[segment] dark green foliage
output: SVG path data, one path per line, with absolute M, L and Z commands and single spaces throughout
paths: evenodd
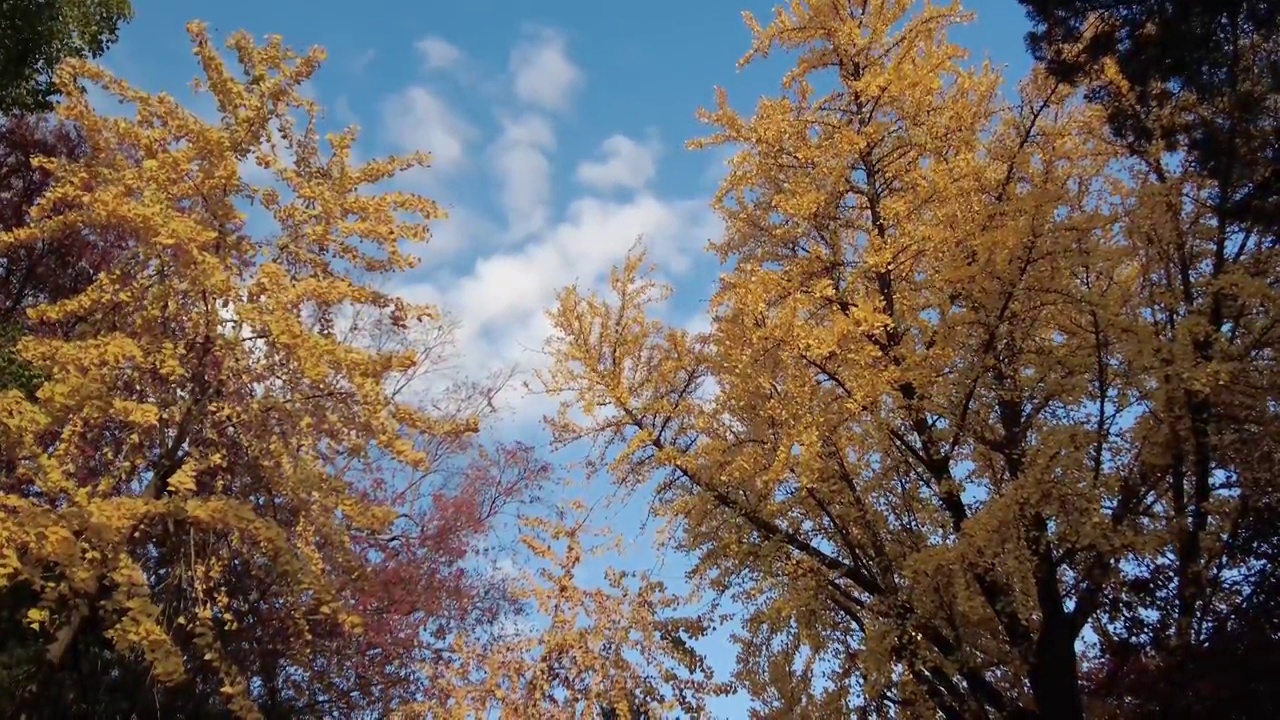
M 1277 101 L 1280 96 L 1280 0 L 1020 0 L 1034 26 L 1027 40 L 1032 53 L 1061 81 L 1085 84 L 1089 98 L 1107 109 L 1115 135 L 1139 149 L 1158 143 L 1170 151 L 1186 151 L 1200 169 L 1219 185 L 1221 212 L 1232 222 L 1275 239 L 1280 226 L 1280 144 Z M 1104 58 L 1113 57 L 1121 74 L 1133 86 L 1133 95 L 1119 93 L 1114 85 L 1090 81 L 1090 71 Z
M 32 396 L 41 383 L 39 373 L 15 353 L 15 344 L 22 334 L 22 327 L 13 321 L 0 326 L 0 390 L 14 388 Z
M 133 17 L 130 0 L 0 0 L 0 115 L 29 112 L 42 112 L 50 109 L 55 93 L 52 83 L 52 72 L 60 61 L 68 57 L 98 58 L 116 41 L 119 26 Z

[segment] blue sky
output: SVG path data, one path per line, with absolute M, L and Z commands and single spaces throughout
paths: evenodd
M 111 70 L 145 89 L 189 97 L 185 87 L 197 71 L 183 25 L 195 17 L 206 21 L 219 37 L 242 27 L 257 36 L 278 32 L 293 48 L 322 44 L 330 56 L 310 88 L 336 125 L 361 125 L 361 154 L 421 149 L 435 153 L 438 167 L 411 182 L 450 210 L 419 270 L 403 281 L 401 292 L 416 299 L 440 303 L 463 323 L 459 339 L 463 359 L 475 373 L 500 365 L 536 366 L 540 357 L 524 349 L 538 346 L 547 329 L 541 313 L 560 286 L 574 282 L 598 285 L 638 234 L 645 236 L 654 259 L 677 288 L 671 321 L 696 326 L 717 269 L 702 248 L 718 227 L 707 205 L 723 156 L 685 151 L 683 142 L 702 133 L 693 112 L 712 101 L 713 86 L 725 86 L 734 105 L 748 110 L 760 94 L 774 94 L 782 68 L 776 62 L 735 71 L 749 38 L 738 14 L 745 9 L 767 17 L 774 3 L 768 0 L 656 0 L 622 3 L 575 0 L 472 0 L 461 2 L 286 0 L 134 0 L 136 15 L 104 62 Z M 1005 77 L 1016 81 L 1030 65 L 1021 44 L 1026 25 L 1016 0 L 970 0 L 979 19 L 957 37 L 977 54 L 1009 66 Z M 537 440 L 533 421 L 547 406 L 512 393 L 505 399 L 514 419 L 507 430 Z M 616 528 L 628 533 L 645 511 L 639 505 L 610 513 Z M 733 650 L 721 639 L 706 646 L 718 668 L 732 666 Z M 746 717 L 742 699 L 728 699 L 713 708 L 724 718 Z M 673 558 L 663 573 L 679 575 L 680 561 Z M 631 557 L 624 564 L 648 563 L 645 557 Z

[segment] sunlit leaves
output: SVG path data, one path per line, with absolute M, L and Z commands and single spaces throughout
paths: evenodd
M 350 133 L 322 142 L 315 125 L 318 108 L 298 91 L 324 58 L 319 49 L 299 56 L 274 37 L 258 47 L 242 32 L 227 41 L 240 66 L 232 71 L 197 22 L 189 27 L 204 77 L 198 85 L 212 94 L 221 116 L 210 123 L 165 95 L 149 95 L 85 61 L 69 61 L 56 74 L 64 97 L 57 115 L 83 134 L 84 153 L 36 159 L 51 181 L 30 213 L 30 222 L 0 232 L 0 251 L 9 256 L 74 235 L 127 238 L 121 250 L 87 285 L 29 306 L 30 331 L 17 339 L 13 352 L 42 380 L 32 394 L 7 389 L 0 400 L 0 438 L 8 474 L 0 519 L 0 590 L 22 583 L 39 594 L 26 618 L 43 633 L 51 664 L 61 663 L 93 615 L 122 657 L 140 656 L 160 683 L 212 675 L 227 707 L 246 717 L 257 714 L 246 677 L 263 669 L 247 666 L 237 634 L 260 607 L 279 610 L 275 665 L 305 667 L 319 636 L 358 632 L 363 622 L 346 582 L 367 575 L 366 541 L 382 535 L 402 509 L 361 490 L 348 462 L 377 452 L 388 471 L 431 472 L 423 439 L 464 437 L 476 427 L 473 417 L 437 414 L 390 391 L 394 379 L 420 362 L 412 343 L 374 347 L 344 343 L 313 325 L 316 314 L 351 306 L 394 318 L 401 333 L 433 321 L 433 309 L 412 306 L 373 285 L 376 276 L 414 267 L 410 244 L 428 239 L 426 222 L 441 215 L 434 203 L 417 195 L 376 192 L 379 182 L 428 161 L 423 155 L 354 164 Z M 81 85 L 87 81 L 135 108 L 132 118 L 98 115 Z M 244 211 L 251 206 L 270 215 L 279 231 L 268 236 L 246 235 Z M 255 186 L 240 175 L 246 160 L 270 170 L 275 187 Z
M 1231 607 L 1209 600 L 1231 572 L 1210 558 L 1226 558 L 1243 488 L 1268 498 L 1274 485 L 1251 479 L 1267 461 L 1248 460 L 1231 450 L 1247 436 L 1269 449 L 1273 418 L 1275 253 L 1213 209 L 1209 181 L 1176 158 L 1139 155 L 1110 141 L 1101 112 L 1036 70 L 1007 102 L 992 68 L 970 64 L 946 33 L 968 17 L 956 6 L 899 0 L 790 2 L 768 24 L 746 17 L 754 39 L 744 63 L 781 51 L 795 62 L 778 93 L 744 116 L 722 91 L 701 118 L 713 131 L 693 147 L 727 146 L 736 152 L 714 202 L 727 230 L 712 246 L 727 266 L 711 305 L 711 330 L 694 337 L 652 320 L 658 295 L 638 253 L 628 258 L 603 296 L 567 288 L 553 312 L 555 366 L 543 376 L 548 389 L 568 395 L 553 428 L 561 439 L 593 438 L 619 483 L 634 487 L 652 479 L 660 490 L 652 509 L 682 529 L 676 543 L 700 558 L 692 578 L 703 587 L 730 593 L 745 607 L 738 680 L 767 707 L 790 716 L 848 714 L 858 706 L 874 715 L 1010 716 L 1038 706 L 1082 714 L 1077 652 L 1086 627 L 1120 647 L 1119 636 L 1155 646 L 1192 643 L 1195 623 Z M 1167 594 L 1130 595 L 1129 580 Z

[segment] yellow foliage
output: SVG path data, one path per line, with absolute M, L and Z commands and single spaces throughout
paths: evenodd
M 724 92 L 701 117 L 714 131 L 693 147 L 729 146 L 737 150 L 714 202 L 727 228 L 711 247 L 728 266 L 713 299 L 711 331 L 694 335 L 653 321 L 646 309 L 664 296 L 636 252 L 617 270 L 605 296 L 566 289 L 552 313 L 554 365 L 543 376 L 545 388 L 571 398 L 551 426 L 561 441 L 592 437 L 618 483 L 632 488 L 659 477 L 653 510 L 683 528 L 676 545 L 697 555 L 696 584 L 732 595 L 745 609 L 737 678 L 769 717 L 843 717 L 860 708 L 880 717 L 1004 717 L 1051 705 L 1080 716 L 1079 648 L 1086 629 L 1102 639 L 1143 622 L 1174 644 L 1188 642 L 1196 620 L 1231 604 L 1226 578 L 1245 561 L 1224 551 L 1248 493 L 1272 492 L 1276 331 L 1277 253 L 1216 215 L 1212 186 L 1178 158 L 1133 155 L 1109 141 L 1100 112 L 1035 72 L 1010 104 L 999 95 L 1000 76 L 987 65 L 972 67 L 946 32 L 967 17 L 957 6 L 899 0 L 794 0 L 766 24 L 746 16 L 754 38 L 744 64 L 779 50 L 795 54 L 779 96 L 762 99 L 750 117 L 732 109 Z M 1132 595 L 1128 579 L 1160 590 Z
M 297 621 L 289 630 L 301 640 L 316 612 L 338 613 L 333 580 L 352 572 L 351 538 L 383 531 L 393 512 L 362 501 L 340 475 L 339 460 L 382 454 L 386 462 L 425 471 L 428 459 L 414 439 L 468 434 L 475 424 L 467 419 L 442 419 L 392 398 L 388 384 L 417 361 L 415 351 L 345 344 L 317 327 L 316 317 L 352 307 L 410 322 L 434 318 L 432 308 L 412 306 L 375 288 L 374 279 L 414 267 L 413 246 L 428 240 L 427 222 L 442 215 L 432 200 L 402 192 L 378 192 L 379 182 L 429 161 L 422 155 L 353 163 L 354 129 L 321 140 L 316 129 L 317 106 L 298 91 L 324 58 L 319 48 L 299 56 L 274 36 L 261 46 L 239 32 L 228 41 L 240 68 L 227 67 L 199 22 L 188 27 L 203 75 L 196 87 L 212 94 L 220 116 L 210 123 L 168 97 L 144 93 L 87 61 L 69 61 L 58 70 L 59 118 L 81 127 L 90 151 L 80 160 L 42 160 L 55 179 L 25 227 L 0 234 L 0 249 L 36 244 L 67 230 L 129 238 L 127 252 L 81 295 L 31 308 L 30 318 L 48 330 L 24 336 L 16 350 L 46 378 L 33 400 L 11 390 L 0 396 L 0 448 L 19 493 L 0 496 L 0 590 L 23 581 L 42 598 L 26 617 L 51 631 L 50 658 L 60 661 L 91 608 L 108 621 L 109 636 L 121 653 L 142 656 L 160 681 L 177 680 L 187 663 L 213 663 L 225 682 L 226 700 L 239 716 L 256 716 L 240 674 L 219 652 L 217 634 L 235 626 L 236 608 L 218 587 L 246 567 L 265 567 Z M 131 118 L 101 115 L 92 108 L 82 83 L 92 84 L 137 109 Z M 173 555 L 163 592 L 185 598 L 160 606 L 161 578 L 145 572 L 140 559 L 161 552 Z M 245 233 L 245 210 L 251 206 L 271 217 L 279 231 L 264 238 Z M 269 185 L 251 185 L 240 172 L 250 162 L 270 172 Z
M 418 706 L 404 709 L 402 717 L 468 720 L 476 718 L 567 720 L 597 717 L 602 708 L 641 708 L 659 718 L 677 710 L 692 718 L 705 711 L 706 698 L 724 692 L 691 644 L 709 632 L 710 610 L 691 616 L 681 615 L 697 598 L 674 592 L 645 572 L 606 571 L 601 586 L 585 586 L 579 578 L 585 561 L 619 552 L 619 537 L 610 542 L 593 541 L 582 508 L 571 505 L 548 517 L 527 517 L 522 523 L 521 542 L 534 561 L 531 567 L 514 570 L 512 589 L 532 612 L 524 624 L 501 629 L 494 638 L 458 636 L 434 666 L 426 668 L 431 696 Z

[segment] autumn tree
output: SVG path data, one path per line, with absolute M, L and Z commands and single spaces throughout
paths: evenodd
M 1205 182 L 1203 201 L 1211 204 L 1219 231 L 1239 237 L 1254 235 L 1274 244 L 1280 224 L 1280 129 L 1276 124 L 1276 105 L 1280 90 L 1280 5 L 1270 0 L 1233 0 L 1222 2 L 1051 2 L 1021 0 L 1035 28 L 1028 38 L 1031 50 L 1057 79 L 1083 87 L 1089 99 L 1106 109 L 1113 135 L 1141 157 L 1162 149 L 1185 153 Z M 1111 659 L 1105 672 L 1095 675 L 1091 693 L 1107 702 L 1133 695 L 1124 712 L 1129 716 L 1196 717 L 1224 712 L 1232 702 L 1267 717 L 1276 702 L 1270 683 L 1261 680 L 1280 658 L 1277 606 L 1262 599 L 1274 593 L 1275 574 L 1264 572 L 1243 575 L 1238 582 L 1255 583 L 1246 601 L 1219 624 L 1204 628 L 1202 642 L 1176 657 L 1152 658 L 1134 647 Z M 1266 566 L 1280 542 L 1275 510 L 1280 498 L 1255 495 L 1234 532 L 1258 566 Z M 1218 668 L 1249 668 L 1223 674 Z
M 34 391 L 32 371 L 12 351 L 16 339 L 31 329 L 25 310 L 38 303 L 70 297 L 86 288 L 98 274 L 112 263 L 123 242 L 116 233 L 94 236 L 70 231 L 28 246 L 12 247 L 0 258 L 0 348 L 0 382 L 5 387 L 20 387 Z M 14 230 L 25 225 L 32 208 L 51 183 L 49 173 L 36 166 L 36 159 L 42 157 L 79 158 L 85 151 L 82 139 L 73 127 L 30 116 L 14 116 L 0 121 L 0 231 Z
M 650 573 L 607 569 L 597 583 L 584 576 L 588 559 L 615 556 L 622 549 L 619 535 L 590 525 L 590 514 L 583 503 L 570 500 L 544 514 L 526 516 L 520 524 L 521 564 L 513 570 L 512 592 L 534 610 L 524 622 L 507 626 L 494 636 L 458 635 L 424 668 L 428 688 L 421 703 L 404 706 L 402 717 L 476 720 L 480 718 L 560 720 L 646 720 L 663 717 L 702 718 L 707 698 L 725 692 L 693 645 L 708 632 L 715 613 L 697 610 L 697 597 L 670 589 Z
M 619 702 L 603 703 L 597 708 L 600 720 L 651 720 L 652 715 L 642 703 L 632 700 L 624 700 Z
M 1056 78 L 1085 87 L 1090 99 L 1106 109 L 1115 135 L 1134 148 L 1162 148 L 1189 153 L 1199 173 L 1215 183 L 1215 199 L 1228 217 L 1274 237 L 1280 229 L 1280 135 L 1276 105 L 1280 92 L 1280 4 L 1272 0 L 1125 0 L 1020 0 L 1034 26 L 1027 39 L 1032 52 Z
M 57 91 L 53 70 L 65 58 L 98 58 L 115 42 L 120 25 L 132 18 L 131 0 L 0 0 L 0 115 L 49 111 Z
M 70 297 L 84 290 L 98 274 L 110 266 L 125 243 L 118 233 L 90 235 L 72 229 L 32 245 L 8 248 L 0 258 L 0 389 L 16 389 L 30 396 L 39 388 L 40 374 L 14 351 L 18 340 L 32 329 L 25 309 L 40 303 Z M 12 116 L 0 123 L 0 231 L 9 231 L 26 225 L 31 208 L 50 185 L 49 172 L 35 166 L 36 157 L 80 158 L 86 150 L 80 134 L 70 126 L 28 116 Z M 23 615 L 29 607 L 22 588 L 9 587 L 0 597 L 0 680 L 0 705 L 11 706 L 14 689 L 24 686 L 24 675 L 37 664 L 42 650 L 38 642 L 23 631 Z M 0 492 L 17 492 L 21 489 L 10 482 L 13 467 L 0 468 Z
M 1194 158 L 1116 141 L 1103 111 L 1038 68 L 1007 101 L 994 68 L 971 64 L 946 33 L 969 18 L 958 6 L 895 0 L 795 0 L 764 23 L 745 15 L 754 40 L 743 65 L 778 51 L 793 59 L 778 96 L 762 98 L 750 116 L 734 110 L 723 93 L 701 117 L 714 131 L 694 147 L 727 146 L 737 151 L 714 202 L 726 229 L 710 246 L 725 267 L 711 305 L 711 330 L 695 334 L 660 322 L 648 311 L 669 292 L 652 278 L 641 252 L 615 270 L 607 294 L 567 288 L 553 311 L 552 365 L 544 384 L 569 399 L 551 426 L 561 440 L 594 439 L 617 484 L 638 488 L 656 480 L 653 510 L 680 527 L 675 546 L 698 558 L 690 579 L 700 587 L 727 594 L 743 607 L 736 678 L 759 705 L 758 717 L 1084 717 L 1082 677 L 1133 648 L 1148 660 L 1186 655 L 1270 588 L 1257 543 L 1241 530 L 1275 498 L 1277 257 L 1274 244 L 1223 214 L 1215 181 Z
M 418 437 L 415 446 L 431 460 L 426 470 L 384 461 L 384 457 L 346 458 L 336 472 L 364 502 L 397 509 L 398 517 L 384 533 L 353 539 L 362 563 L 351 574 L 335 579 L 343 605 L 352 608 L 362 620 L 358 634 L 331 627 L 329 634 L 312 633 L 312 652 L 300 665 L 289 647 L 294 640 L 280 630 L 279 608 L 260 608 L 236 637 L 237 664 L 261 685 L 256 698 L 264 713 L 273 717 L 321 716 L 335 717 L 367 712 L 383 717 L 428 692 L 427 677 L 420 669 L 459 635 L 481 643 L 501 624 L 518 621 L 527 609 L 510 587 L 511 578 L 491 570 L 493 565 L 511 546 L 496 531 L 511 527 L 538 496 L 552 469 L 529 445 L 518 443 L 482 443 L 474 436 L 439 435 Z M 487 418 L 493 414 L 493 397 L 510 377 L 505 372 L 477 380 L 455 376 L 454 322 L 419 323 L 405 331 L 383 313 L 341 312 L 331 324 L 319 316 L 313 325 L 345 344 L 387 352 L 416 353 L 414 365 L 387 384 L 389 396 L 416 403 L 428 403 L 437 416 L 459 422 Z M 240 597 L 254 597 L 271 581 L 248 571 L 236 579 Z
M 363 541 L 368 563 L 360 576 L 347 578 L 349 602 L 358 607 L 366 624 L 360 634 L 340 632 L 312 641 L 325 652 L 313 654 L 306 669 L 287 663 L 289 637 L 280 635 L 274 607 L 258 605 L 233 654 L 261 688 L 260 705 L 270 694 L 277 713 L 305 713 L 323 698 L 334 713 L 341 709 L 385 712 L 419 693 L 423 675 L 417 670 L 427 652 L 450 633 L 477 632 L 520 610 L 505 590 L 503 578 L 486 573 L 481 549 L 493 545 L 493 522 L 531 499 L 550 469 L 526 445 L 482 446 L 472 438 L 434 437 L 425 446 L 433 462 L 426 474 L 374 462 L 345 468 L 346 476 L 369 495 L 403 510 L 399 531 Z M 43 664 L 39 635 L 23 625 L 23 615 L 30 607 L 29 587 L 14 586 L 0 603 L 5 694 L 0 694 L 0 707 L 14 709 L 29 695 L 48 712 L 75 715 L 76 698 L 85 698 L 86 710 L 113 717 L 189 714 L 196 708 L 217 704 L 217 693 L 152 688 L 145 668 L 117 655 L 102 634 L 87 633 L 79 648 L 77 661 L 54 672 Z M 5 386 L 33 394 L 40 384 L 39 374 L 13 351 L 17 340 L 33 329 L 25 310 L 43 303 L 70 298 L 88 288 L 130 244 L 124 232 L 92 233 L 72 228 L 34 244 L 12 248 L 0 260 L 0 305 L 4 329 L 0 374 Z M 430 403 L 460 418 L 484 415 L 505 375 L 468 383 L 441 370 L 455 364 L 452 321 L 420 323 L 407 331 L 395 328 L 384 313 L 345 312 L 334 331 L 341 342 L 387 351 L 416 351 L 416 363 L 388 388 L 397 397 L 431 386 Z M 52 179 L 36 158 L 81 158 L 85 150 L 81 135 L 70 126 L 32 117 L 13 117 L 0 128 L 0 222 L 6 231 L 22 227 Z M 251 598 L 265 579 L 246 573 L 236 579 L 233 595 Z M 306 683 L 284 681 L 290 675 L 307 677 Z M 3 492 L 21 492 L 23 488 L 5 483 Z
M 439 313 L 380 290 L 376 279 L 415 266 L 411 245 L 428 239 L 425 221 L 441 216 L 433 202 L 412 194 L 379 191 L 378 185 L 397 172 L 426 164 L 424 155 L 353 164 L 354 130 L 320 139 L 317 107 L 297 91 L 323 59 L 319 49 L 300 56 L 274 38 L 259 47 L 241 32 L 229 39 L 241 71 L 229 69 L 198 23 L 189 27 L 204 75 L 196 89 L 213 93 L 221 118 L 210 124 L 165 95 L 147 95 L 87 63 L 72 59 L 57 70 L 58 118 L 79 132 L 80 150 L 27 160 L 43 185 L 0 234 L 0 258 L 27 291 L 9 297 L 23 331 L 10 353 L 32 382 L 8 384 L 0 394 L 0 443 L 4 488 L 0 498 L 0 588 L 7 614 L 21 616 L 25 636 L 6 634 L 4 644 L 39 645 L 38 662 L 14 688 L 43 712 L 103 712 L 107 698 L 133 699 L 138 716 L 346 716 L 387 706 L 417 692 L 423 653 L 461 631 L 486 626 L 512 606 L 502 584 L 476 566 L 474 549 L 502 508 L 528 498 L 546 472 L 527 447 L 478 448 L 470 438 L 486 388 L 419 382 L 450 337 Z M 88 269 L 78 284 L 45 261 L 76 245 L 120 239 L 109 262 Z M 92 83 L 136 108 L 134 117 L 101 116 L 91 106 L 81 84 Z M 252 206 L 278 227 L 265 237 L 246 234 L 243 213 Z M 274 178 L 262 186 L 246 183 L 241 169 L 254 162 Z

